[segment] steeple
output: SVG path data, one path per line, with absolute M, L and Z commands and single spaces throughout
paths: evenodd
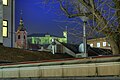
M 21 16 L 19 26 L 22 26 L 23 28 L 23 20 Z
M 22 15 L 22 11 L 21 10 L 21 15 L 19 24 L 18 29 L 16 33 L 16 48 L 27 49 L 27 33 L 23 23 Z
M 19 25 L 18 30 L 21 31 L 25 31 L 26 30 L 23 23 L 22 14 L 22 9 L 20 14 L 21 14 Z

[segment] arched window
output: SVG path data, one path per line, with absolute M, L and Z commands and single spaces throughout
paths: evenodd
M 24 34 L 24 38 L 25 40 L 25 36 Z
M 18 35 L 18 39 L 20 39 L 20 35 Z

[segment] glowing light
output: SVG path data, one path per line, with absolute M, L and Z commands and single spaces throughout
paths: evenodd
M 8 5 L 8 0 L 3 0 L 3 5 Z
M 7 26 L 7 21 L 3 21 L 3 26 Z
M 3 37 L 7 37 L 7 27 L 3 27 Z

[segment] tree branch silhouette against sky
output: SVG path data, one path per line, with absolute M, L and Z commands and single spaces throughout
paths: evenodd
M 112 49 L 114 54 L 118 54 L 120 52 L 119 47 L 119 41 L 120 33 L 119 35 L 120 27 L 120 23 L 119 25 L 120 17 L 120 0 L 17 0 L 16 3 L 16 25 L 18 24 L 19 18 L 19 11 L 22 10 L 23 10 L 23 18 L 26 26 L 29 33 L 38 32 L 49 32 L 53 34 L 60 35 L 61 31 L 66 28 L 65 27 L 66 25 L 73 30 L 72 34 L 74 34 L 73 32 L 77 32 L 78 36 L 77 37 L 79 38 L 83 36 L 78 34 L 81 33 L 83 24 L 80 18 L 81 15 L 86 15 L 89 19 L 87 23 L 87 29 L 88 29 L 87 33 L 91 34 L 88 36 L 91 36 L 94 31 L 98 34 L 99 33 L 101 33 L 105 35 L 108 39 L 108 40 L 111 44 Z M 79 27 L 79 30 L 76 29 Z M 64 28 L 63 29 L 60 29 L 60 28 Z M 74 36 L 75 37 L 77 35 L 74 35 Z M 90 32 L 90 33 L 88 32 L 89 30 Z M 78 40 L 76 39 L 75 39 L 73 40 Z M 44 2 L 46 3 L 43 3 Z M 89 13 L 91 14 L 88 14 Z
M 40 0 L 16 0 L 16 28 L 19 24 L 19 20 L 21 15 L 20 13 L 21 9 L 23 13 L 22 15 L 24 22 L 25 27 L 26 27 L 28 32 L 30 33 L 37 32 L 42 33 L 49 32 L 53 34 L 61 35 L 62 34 L 61 30 L 62 32 L 61 26 L 64 30 L 66 27 L 64 26 L 68 26 L 72 27 L 74 25 L 69 25 L 65 22 L 64 21 L 68 19 L 63 13 L 58 10 L 59 6 L 58 4 L 50 4 L 46 6 L 46 5 L 40 3 Z

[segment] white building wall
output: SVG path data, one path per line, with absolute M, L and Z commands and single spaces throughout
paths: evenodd
M 3 43 L 3 39 L 2 32 L 2 27 L 3 15 L 3 5 L 2 0 L 0 0 L 0 43 Z
M 15 45 L 15 0 L 8 0 L 8 5 L 7 6 L 3 6 L 3 19 L 8 20 L 8 37 L 4 38 L 3 39 L 3 45 L 7 47 L 14 47 Z

